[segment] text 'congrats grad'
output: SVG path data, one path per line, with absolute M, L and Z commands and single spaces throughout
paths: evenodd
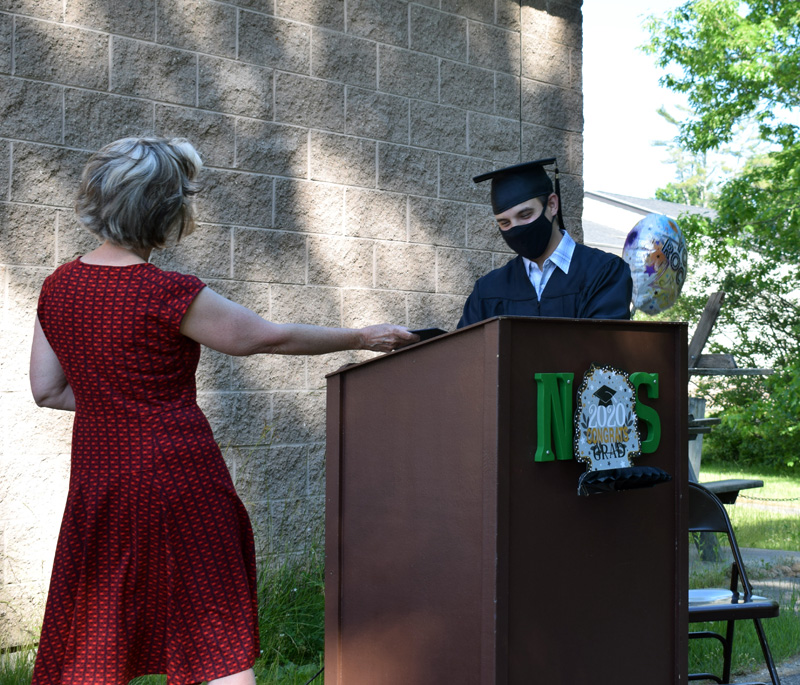
M 494 270 L 479 279 L 465 305 L 459 328 L 499 315 L 572 318 L 629 319 L 632 285 L 629 267 L 621 258 L 607 252 L 576 243 L 564 229 L 557 167 L 555 188 L 544 167 L 555 164 L 555 157 L 512 166 L 474 177 L 476 183 L 491 179 L 491 200 L 494 214 L 504 241 L 519 255 L 504 266 Z

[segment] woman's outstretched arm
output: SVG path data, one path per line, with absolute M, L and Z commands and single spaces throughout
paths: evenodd
M 403 327 L 389 324 L 381 324 L 358 329 L 336 328 L 298 324 L 278 324 L 265 320 L 254 312 L 225 298 L 206 287 L 196 297 L 182 320 L 180 331 L 186 336 L 206 346 L 230 355 L 243 356 L 261 353 L 311 355 L 354 349 L 388 352 L 418 341 L 418 337 Z
M 75 401 L 73 391 L 66 378 L 59 361 L 44 334 L 37 315 L 35 322 L 33 341 L 31 354 L 29 378 L 34 399 L 38 406 L 71 411 L 75 411 Z

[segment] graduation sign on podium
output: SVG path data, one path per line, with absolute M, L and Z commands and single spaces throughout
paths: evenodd
M 534 683 L 672 684 L 685 681 L 687 668 L 687 535 L 683 491 L 686 485 L 686 324 L 508 317 L 493 319 L 330 374 L 327 393 L 326 569 L 325 682 L 342 685 L 439 685 L 445 682 L 482 685 L 527 685 Z M 598 473 L 601 484 L 580 496 L 578 486 L 585 473 Z M 642 483 L 648 471 L 662 475 Z M 583 448 L 590 459 L 575 459 Z

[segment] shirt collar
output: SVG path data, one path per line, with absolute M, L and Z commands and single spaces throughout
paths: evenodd
M 568 273 L 571 261 L 575 248 L 576 243 L 567 231 L 561 229 L 562 238 L 554 251 L 545 261 L 543 266 L 546 266 L 548 262 L 552 262 L 553 265 L 561 269 L 565 274 Z M 525 257 L 523 257 L 527 272 L 530 272 L 531 265 L 535 263 Z

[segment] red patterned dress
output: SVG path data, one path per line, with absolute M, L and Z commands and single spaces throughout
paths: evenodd
M 57 548 L 32 685 L 123 685 L 140 674 L 167 673 L 170 685 L 192 684 L 247 670 L 258 655 L 255 555 L 251 526 L 206 419 L 195 402 L 195 372 L 200 352 L 199 345 L 178 332 L 182 317 L 204 284 L 195 277 L 161 270 L 149 263 L 118 267 L 86 264 L 77 259 L 57 269 L 44 283 L 37 308 L 41 326 L 73 390 L 76 404 L 68 497 Z

